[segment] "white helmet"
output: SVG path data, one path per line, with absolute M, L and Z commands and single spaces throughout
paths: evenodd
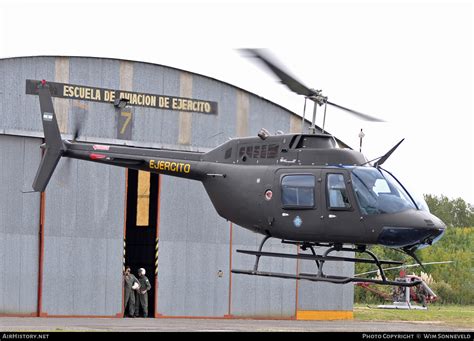
M 140 273 L 144 275 L 146 274 L 146 272 L 144 268 L 140 268 L 138 271 L 139 273 L 140 275 Z

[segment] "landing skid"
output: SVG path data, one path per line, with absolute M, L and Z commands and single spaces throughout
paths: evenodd
M 385 260 L 379 260 L 376 255 L 364 247 L 354 248 L 347 248 L 340 246 L 332 246 L 325 251 L 323 255 L 317 255 L 314 250 L 313 245 L 305 243 L 302 247 L 304 249 L 309 248 L 313 255 L 305 254 L 295 254 L 264 252 L 262 250 L 263 246 L 270 237 L 266 236 L 262 241 L 259 247 L 258 251 L 242 250 L 237 250 L 237 252 L 255 256 L 256 259 L 253 270 L 245 270 L 233 269 L 231 273 L 259 276 L 289 279 L 306 280 L 316 282 L 327 282 L 337 284 L 345 284 L 353 282 L 366 282 L 384 285 L 393 285 L 405 287 L 415 286 L 421 283 L 420 281 L 406 282 L 399 282 L 387 280 L 382 265 L 400 265 L 404 262 Z M 260 257 L 268 257 L 287 258 L 292 259 L 311 260 L 315 261 L 317 268 L 317 274 L 302 273 L 296 274 L 258 271 Z M 375 264 L 378 268 L 382 279 L 378 279 L 351 277 L 327 275 L 323 273 L 323 266 L 326 261 L 338 261 Z M 349 251 L 368 254 L 371 258 L 362 258 L 340 257 L 329 256 L 330 253 L 335 251 Z
M 427 307 L 420 306 L 416 305 L 409 304 L 406 302 L 394 302 L 393 304 L 389 305 L 378 305 L 377 308 L 382 309 L 391 309 L 410 310 L 427 310 Z

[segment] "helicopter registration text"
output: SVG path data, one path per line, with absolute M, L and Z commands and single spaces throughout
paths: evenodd
M 149 168 L 158 170 L 167 171 L 178 173 L 190 173 L 191 167 L 192 166 L 188 163 L 184 163 L 168 161 L 160 160 L 150 160 L 149 163 Z

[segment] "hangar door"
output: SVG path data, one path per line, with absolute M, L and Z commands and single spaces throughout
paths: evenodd
M 155 285 L 156 270 L 155 261 L 155 250 L 157 234 L 158 199 L 159 175 L 140 171 L 128 169 L 128 176 L 127 204 L 126 221 L 125 250 L 125 265 L 130 266 L 133 274 L 138 278 L 138 269 L 143 267 L 152 287 L 148 294 L 148 317 L 153 317 L 155 312 L 155 294 L 156 290 Z

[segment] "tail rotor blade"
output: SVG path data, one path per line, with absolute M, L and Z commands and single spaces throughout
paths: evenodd
M 85 120 L 85 116 L 83 112 L 84 111 L 79 111 L 75 113 L 73 121 L 72 131 L 73 141 L 77 140 L 77 139 L 80 135 L 83 129 L 84 124 Z
M 79 136 L 81 131 L 82 126 L 81 123 L 76 123 L 75 126 L 74 130 L 72 136 L 73 134 L 73 138 L 74 142 Z

